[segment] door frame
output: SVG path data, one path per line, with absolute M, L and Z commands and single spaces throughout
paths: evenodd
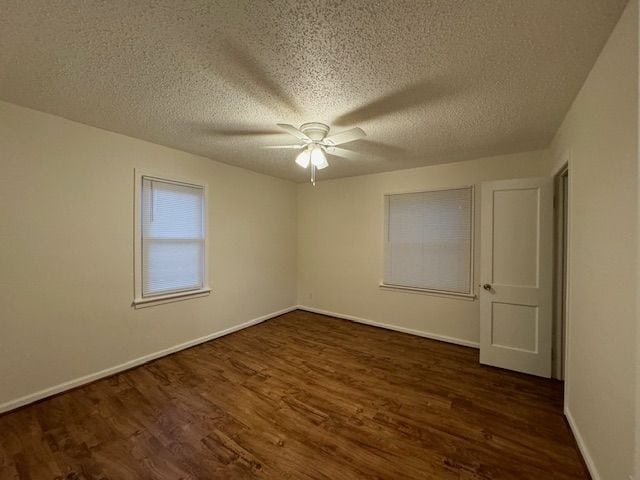
M 570 392 L 571 360 L 571 308 L 572 298 L 571 294 L 572 276 L 572 252 L 571 248 L 572 242 L 572 210 L 573 188 L 572 161 L 573 153 L 571 149 L 567 149 L 556 156 L 556 160 L 552 169 L 551 174 L 554 179 L 566 169 L 568 171 L 567 194 L 568 205 L 566 223 L 567 223 L 566 236 L 566 250 L 565 254 L 567 262 L 566 277 L 565 316 L 564 329 L 565 333 L 564 338 L 563 360 L 564 368 L 564 379 L 563 412 L 567 415 L 567 406 L 569 402 Z
M 553 254 L 554 258 L 553 313 L 552 366 L 552 378 L 564 381 L 566 369 L 566 338 L 567 334 L 566 321 L 568 314 L 568 237 L 569 169 L 566 162 L 553 177 L 554 185 L 554 249 Z

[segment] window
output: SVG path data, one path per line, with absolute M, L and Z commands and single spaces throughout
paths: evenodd
M 385 225 L 385 266 L 383 286 L 393 286 L 467 296 L 472 296 L 473 192 L 472 187 L 412 193 L 385 195 L 386 220 Z
M 147 176 L 138 176 L 140 190 L 138 197 L 137 219 L 139 223 L 137 231 L 138 241 L 137 248 L 138 258 L 136 304 L 160 299 L 209 292 L 206 283 L 205 190 L 203 186 Z

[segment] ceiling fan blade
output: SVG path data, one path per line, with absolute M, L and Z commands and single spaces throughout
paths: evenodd
M 323 143 L 330 146 L 343 144 L 357 140 L 362 138 L 366 136 L 366 134 L 361 128 L 357 127 L 334 135 L 333 135 L 324 139 Z
M 291 125 L 287 124 L 282 124 L 278 123 L 277 126 L 278 126 L 292 135 L 302 140 L 311 141 L 311 139 L 305 134 L 296 128 Z
M 336 156 L 352 160 L 365 160 L 369 157 L 363 154 L 353 151 L 338 147 L 327 147 L 326 152 L 327 154 Z
M 262 146 L 259 148 L 268 149 L 300 149 L 305 147 L 307 145 L 269 145 L 267 146 Z

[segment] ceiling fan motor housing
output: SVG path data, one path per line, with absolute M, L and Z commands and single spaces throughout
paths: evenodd
M 320 141 L 324 139 L 327 135 L 330 129 L 327 125 L 322 123 L 316 122 L 309 122 L 301 125 L 300 130 L 312 140 L 315 141 Z

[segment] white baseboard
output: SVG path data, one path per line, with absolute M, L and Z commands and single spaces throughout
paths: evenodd
M 471 341 L 423 331 L 411 329 L 399 326 L 379 322 L 341 313 L 333 312 L 303 305 L 298 305 L 298 309 L 310 312 L 339 318 L 359 323 L 409 334 L 431 339 L 454 344 L 475 348 L 479 348 L 479 343 Z
M 4 403 L 0 404 L 0 414 L 48 397 L 132 368 L 148 362 L 194 346 L 235 332 L 252 326 L 283 314 L 296 310 L 298 306 L 292 306 L 287 308 L 261 316 L 238 325 L 164 349 L 129 361 L 106 369 L 71 380 L 33 393 Z
M 592 478 L 592 480 L 601 480 L 601 477 L 590 454 L 576 423 L 575 422 L 566 404 L 564 408 L 564 413 L 575 439 L 581 454 Z

